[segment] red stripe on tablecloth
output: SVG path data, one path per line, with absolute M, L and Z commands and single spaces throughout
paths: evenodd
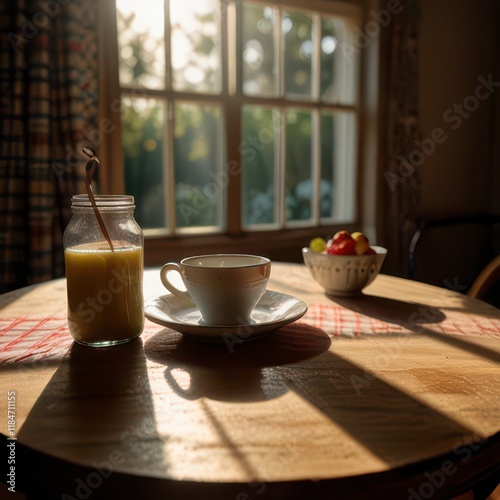
M 40 360 L 51 361 L 62 359 L 73 342 L 72 338 L 67 325 L 67 317 L 63 315 L 57 315 L 45 318 L 27 317 L 13 319 L 0 319 L 0 364 L 5 364 L 28 360 L 32 362 Z M 165 328 L 146 320 L 143 335 L 145 339 Z
M 32 345 L 32 349 L 41 349 L 45 347 L 52 347 L 53 341 L 58 340 L 64 340 L 69 333 L 67 327 L 62 327 L 57 330 L 42 338 L 37 342 Z
M 479 318 L 465 313 L 459 314 L 461 313 L 451 312 L 447 313 L 446 318 L 443 322 L 434 323 L 427 326 L 430 328 L 436 330 L 441 333 L 481 337 L 496 338 L 500 338 L 500 320 L 495 318 L 483 317 Z
M 305 322 L 323 330 L 331 336 L 348 336 L 390 333 L 417 333 L 423 328 L 434 331 L 438 333 L 493 338 L 500 339 L 500 319 L 485 316 L 480 318 L 463 312 L 445 311 L 443 321 L 429 322 L 424 321 L 413 324 L 408 320 L 408 324 L 388 322 L 347 309 L 336 306 L 332 306 L 321 304 L 310 304 L 306 314 L 300 321 Z
M 42 326 L 47 323 L 54 319 L 51 317 L 47 317 L 49 318 L 37 319 L 38 323 L 34 327 L 29 329 L 23 333 L 18 337 L 10 342 L 1 349 L 2 353 L 8 351 L 18 344 L 33 332 L 37 332 L 40 326 Z M 6 331 L 3 334 L 7 333 L 15 328 L 11 328 Z M 30 321 L 29 319 L 25 318 L 25 321 Z
M 8 327 L 0 329 L 0 362 L 7 363 L 26 360 L 30 358 L 33 360 L 42 358 L 45 360 L 62 358 L 71 343 L 71 338 L 66 340 L 67 330 L 65 335 L 66 316 L 53 316 L 44 318 L 28 317 L 21 318 L 15 321 L 1 319 L 0 323 L 9 322 Z
M 16 318 L 18 319 L 11 320 L 7 320 L 6 321 L 11 323 L 7 326 L 0 329 L 0 335 L 1 335 L 5 332 L 7 332 L 12 329 L 16 327 L 16 326 L 26 320 L 23 318 Z M 1 321 L 5 321 L 6 320 L 1 320 Z
M 409 332 L 400 325 L 387 323 L 379 319 L 363 315 L 353 311 L 336 306 L 331 306 L 323 304 L 310 304 L 307 314 L 300 320 L 323 330 L 330 335 L 335 336 L 357 336 L 363 334 L 369 334 L 395 332 Z

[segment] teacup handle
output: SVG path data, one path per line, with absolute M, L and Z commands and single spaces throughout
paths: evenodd
M 187 291 L 183 291 L 179 289 L 171 283 L 168 277 L 168 271 L 175 271 L 179 273 L 182 278 L 182 272 L 181 268 L 179 264 L 174 262 L 165 264 L 160 271 L 160 278 L 164 286 L 173 294 L 179 297 L 181 297 L 192 302 L 192 298 Z

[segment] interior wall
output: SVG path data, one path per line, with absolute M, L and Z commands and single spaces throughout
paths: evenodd
M 420 75 L 419 115 L 422 143 L 415 146 L 426 155 L 421 168 L 421 195 L 419 214 L 423 220 L 432 221 L 446 218 L 482 214 L 500 214 L 500 147 L 495 139 L 500 134 L 500 90 L 499 55 L 500 3 L 496 0 L 419 0 L 420 13 L 419 30 L 419 53 Z M 478 229 L 468 225 L 458 225 L 448 229 L 436 230 L 426 235 L 426 242 L 416 249 L 416 279 L 447 287 L 454 284 L 464 292 L 479 271 L 491 258 L 494 251 L 490 236 L 486 236 L 482 228 Z M 426 275 L 418 274 L 419 265 Z
M 497 34 L 499 29 L 497 0 L 418 0 L 421 11 L 419 36 L 420 60 L 420 123 L 423 141 L 428 140 L 425 161 L 422 166 L 422 191 L 420 214 L 428 219 L 489 212 L 491 204 L 490 188 L 493 177 L 493 154 L 494 107 L 499 98 L 500 88 L 494 89 L 482 82 L 497 78 L 498 57 Z M 440 137 L 441 143 L 434 142 L 432 138 L 438 128 L 443 131 Z

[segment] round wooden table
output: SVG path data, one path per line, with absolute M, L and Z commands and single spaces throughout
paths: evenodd
M 238 500 L 268 498 L 451 498 L 474 488 L 479 498 L 496 487 L 500 472 L 500 311 L 487 304 L 452 291 L 380 274 L 361 296 L 349 298 L 327 297 L 303 265 L 274 263 L 268 288 L 293 295 L 308 303 L 308 312 L 300 320 L 262 337 L 248 341 L 237 338 L 219 344 L 200 342 L 148 321 L 141 337 L 127 344 L 99 350 L 73 343 L 67 329 L 65 280 L 56 280 L 0 296 L 0 384 L 4 406 L 10 393 L 14 395 L 9 407 L 14 418 L 2 417 L 0 429 L 9 444 L 15 441 L 15 491 L 53 498 L 195 498 L 229 498 Z M 166 294 L 156 268 L 145 272 L 145 300 Z

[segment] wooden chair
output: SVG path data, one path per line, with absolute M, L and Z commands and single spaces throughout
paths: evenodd
M 471 286 L 467 293 L 468 296 L 484 300 L 498 307 L 500 304 L 500 289 L 498 285 L 500 284 L 500 255 L 492 260 L 481 272 Z
M 500 216 L 487 214 L 476 215 L 454 217 L 437 220 L 418 220 L 418 229 L 413 236 L 409 248 L 408 261 L 410 279 L 424 282 L 447 288 L 451 288 L 466 294 L 487 268 L 491 273 L 490 261 L 500 253 Z M 495 285 L 493 276 L 487 281 Z

